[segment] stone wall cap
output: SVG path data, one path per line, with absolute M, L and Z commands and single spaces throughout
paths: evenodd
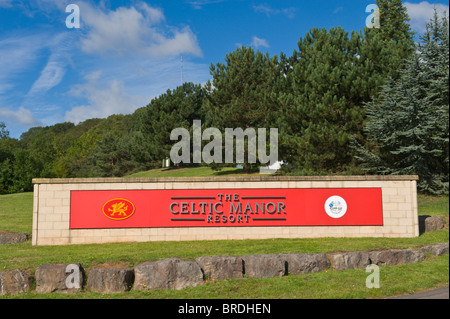
M 274 182 L 279 181 L 283 182 L 288 181 L 371 181 L 415 181 L 420 178 L 416 175 L 348 175 L 320 176 L 270 176 L 262 175 L 260 176 L 229 176 L 199 177 L 124 177 L 102 178 L 36 178 L 32 180 L 33 184 L 74 184 L 97 183 L 144 183 L 185 182 Z

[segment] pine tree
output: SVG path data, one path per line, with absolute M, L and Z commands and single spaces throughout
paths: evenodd
M 282 114 L 278 116 L 280 131 L 280 151 L 282 158 L 293 164 L 305 174 L 315 174 L 325 172 L 336 172 L 354 168 L 353 152 L 350 146 L 350 139 L 356 139 L 362 144 L 366 138 L 362 133 L 366 118 L 364 104 L 377 96 L 389 77 L 397 78 L 403 61 L 412 54 L 414 47 L 413 36 L 408 23 L 409 19 L 405 9 L 400 0 L 377 0 L 380 11 L 381 28 L 365 28 L 363 32 L 348 32 L 339 27 L 328 30 L 314 28 L 299 41 L 298 48 L 290 58 L 279 59 L 284 66 L 281 72 L 287 76 L 287 88 L 281 91 L 278 100 Z
M 213 77 L 212 83 L 208 83 L 206 88 L 208 95 L 203 104 L 202 111 L 205 117 L 205 126 L 217 128 L 222 132 L 227 128 L 240 128 L 244 130 L 248 128 L 266 128 L 267 133 L 273 124 L 278 106 L 276 100 L 281 73 L 278 68 L 278 59 L 254 50 L 253 48 L 244 46 L 226 55 L 225 63 L 212 64 L 209 71 Z M 246 151 L 244 169 L 249 170 L 251 165 L 247 162 L 248 158 Z M 217 169 L 223 165 L 212 165 Z M 243 148 L 247 151 L 247 145 Z M 267 143 L 271 141 L 267 138 Z
M 382 40 L 387 41 L 393 40 L 398 43 L 401 43 L 403 41 L 409 42 L 413 41 L 413 34 L 410 28 L 409 22 L 410 20 L 407 11 L 406 7 L 402 4 L 402 0 L 377 0 L 376 2 L 380 12 L 380 32 L 382 36 Z M 411 43 L 407 46 L 410 47 Z
M 313 28 L 298 44 L 298 51 L 294 51 L 293 69 L 288 74 L 288 80 L 291 86 L 287 92 L 280 94 L 279 102 L 281 106 L 279 120 L 281 146 L 284 159 L 300 168 L 306 172 L 313 173 L 329 170 L 338 171 L 353 160 L 347 150 L 347 145 L 351 136 L 359 134 L 363 127 L 364 115 L 361 106 L 365 99 L 369 97 L 373 90 L 372 86 L 367 84 L 366 78 L 371 76 L 363 71 L 367 63 L 358 55 L 361 42 L 361 33 L 352 32 L 351 34 L 339 27 L 329 30 Z
M 375 100 L 367 104 L 367 114 L 369 118 L 366 129 L 370 140 L 378 149 L 370 151 L 358 146 L 359 154 L 357 158 L 363 162 L 366 169 L 381 174 L 418 174 L 420 178 L 418 185 L 419 190 L 434 193 L 448 192 L 448 147 L 449 135 L 448 120 L 449 116 L 448 85 L 449 68 L 448 61 L 448 20 L 444 17 L 440 22 L 437 16 L 429 23 L 425 35 L 421 38 L 423 42 L 418 46 L 417 50 L 407 62 L 399 80 L 390 80 L 383 90 L 380 100 Z
M 411 29 L 409 23 L 410 20 L 406 9 L 401 0 L 377 0 L 380 16 L 380 28 L 364 28 L 364 33 L 363 42 L 360 48 L 361 63 L 367 63 L 367 79 L 374 88 L 376 88 L 375 92 L 378 93 L 388 78 L 398 79 L 400 75 L 400 71 L 404 66 L 405 61 L 410 57 L 414 50 L 414 33 Z
M 138 116 L 139 123 L 137 129 L 143 134 L 143 138 L 136 135 L 134 138 L 139 139 L 146 144 L 142 145 L 149 151 L 145 158 L 152 161 L 156 165 L 161 165 L 161 160 L 170 156 L 170 150 L 174 142 L 170 140 L 170 134 L 173 129 L 178 128 L 185 128 L 189 130 L 193 124 L 193 120 L 203 120 L 200 110 L 204 97 L 205 91 L 200 85 L 191 83 L 185 83 L 173 90 L 167 90 L 167 92 L 152 100 L 149 105 L 142 110 Z

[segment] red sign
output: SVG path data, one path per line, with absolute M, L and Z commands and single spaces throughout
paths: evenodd
M 337 189 L 222 189 L 182 190 L 128 190 L 94 191 L 71 191 L 70 229 L 106 228 L 196 227 L 265 226 L 344 226 L 383 225 L 381 188 L 341 188 Z

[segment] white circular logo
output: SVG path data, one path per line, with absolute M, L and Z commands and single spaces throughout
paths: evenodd
M 342 197 L 338 196 L 331 196 L 326 200 L 324 208 L 325 208 L 325 211 L 330 217 L 335 218 L 340 218 L 344 216 L 347 210 L 347 204 L 345 200 Z

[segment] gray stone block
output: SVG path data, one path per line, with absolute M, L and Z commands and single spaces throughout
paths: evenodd
M 263 254 L 261 255 L 247 255 L 242 257 L 244 264 L 244 274 L 245 274 L 252 278 L 261 278 L 280 277 L 286 275 L 286 262 L 284 258 L 279 255 Z
M 310 273 L 314 273 L 327 270 L 326 269 L 330 266 L 330 262 L 326 255 L 327 254 L 301 254 L 293 253 L 289 254 L 281 255 L 285 260 L 287 264 L 287 272 L 290 274 L 297 275 Z
M 87 283 L 87 289 L 93 291 L 103 293 L 117 293 L 122 292 L 129 291 L 133 285 L 134 279 L 134 272 L 133 268 L 92 268 L 89 273 Z
M 20 270 L 9 270 L 0 272 L 0 295 L 13 294 L 13 295 L 30 291 L 33 281 L 33 277 L 32 277 Z
M 38 267 L 35 272 L 36 284 L 36 292 L 41 293 L 51 293 L 55 292 L 60 293 L 72 293 L 81 291 L 83 280 L 83 270 L 80 264 L 43 264 Z M 74 270 L 68 265 L 72 265 L 77 269 Z
M 442 243 L 425 246 L 420 249 L 425 252 L 429 252 L 433 254 L 433 255 L 440 256 L 444 255 L 449 254 L 449 245 L 448 241 L 447 243 Z
M 333 253 L 329 254 L 330 259 L 333 269 L 337 270 L 358 269 L 368 267 L 366 266 L 370 264 L 369 259 L 369 253 L 364 251 L 357 251 L 353 252 L 343 252 Z
M 425 259 L 425 255 L 423 251 L 410 249 L 389 249 L 391 250 L 375 251 L 369 252 L 369 257 L 371 264 L 382 265 L 395 265 L 409 263 L 415 263 L 421 261 Z
M 196 259 L 197 264 L 200 266 L 203 271 L 205 278 L 208 279 L 221 280 L 229 278 L 243 278 L 243 261 L 241 257 L 227 256 L 208 256 L 206 257 L 200 257 Z
M 135 275 L 134 289 L 138 290 L 161 289 L 182 289 L 186 287 L 191 287 L 200 285 L 204 283 L 203 274 L 199 265 L 194 262 L 183 261 L 177 258 L 171 258 L 160 261 L 142 263 L 134 267 Z

